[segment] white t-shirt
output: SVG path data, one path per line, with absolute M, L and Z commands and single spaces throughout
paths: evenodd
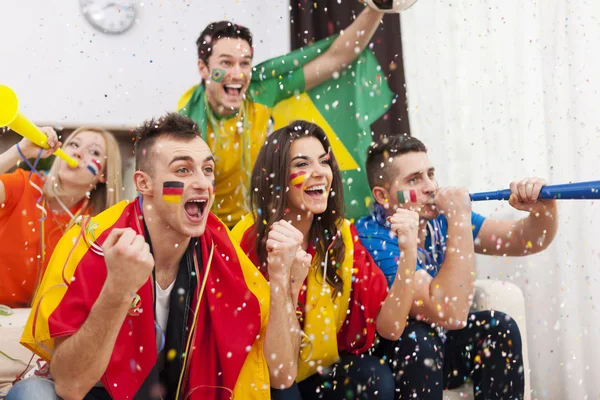
M 155 317 L 157 322 L 166 338 L 168 317 L 169 313 L 170 303 L 170 294 L 174 286 L 175 281 L 173 281 L 167 288 L 163 290 L 158 283 L 155 285 L 156 297 L 156 313 Z M 164 368 L 165 356 L 165 348 L 158 354 L 158 360 L 159 372 Z
M 159 325 L 166 335 L 167 324 L 169 312 L 170 298 L 170 294 L 174 286 L 175 281 L 173 281 L 167 288 L 163 290 L 157 282 L 156 287 L 156 320 Z

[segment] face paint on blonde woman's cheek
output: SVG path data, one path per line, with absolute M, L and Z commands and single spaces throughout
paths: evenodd
M 291 185 L 292 185 L 299 189 L 301 188 L 303 184 L 307 177 L 306 172 L 307 171 L 300 171 L 296 173 L 290 174 L 288 179 Z
M 164 202 L 171 203 L 180 203 L 183 192 L 184 187 L 184 183 L 179 181 L 167 181 L 163 183 L 163 187 L 162 198 Z
M 97 160 L 94 159 L 88 164 L 87 169 L 94 175 L 92 176 L 97 176 L 98 174 L 101 170 L 102 169 L 101 166 L 100 162 Z

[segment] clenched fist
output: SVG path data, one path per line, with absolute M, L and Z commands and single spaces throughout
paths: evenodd
M 514 208 L 518 210 L 530 212 L 541 206 L 548 205 L 556 201 L 552 200 L 539 200 L 540 189 L 548 183 L 544 179 L 538 178 L 526 178 L 519 181 L 515 181 L 510 183 L 511 195 L 508 203 Z
M 297 252 L 292 265 L 291 270 L 290 282 L 293 288 L 300 288 L 303 284 L 307 276 L 311 266 L 312 260 L 312 256 L 302 249 L 299 249 Z
M 398 236 L 398 244 L 401 250 L 405 251 L 408 249 L 416 249 L 418 243 L 419 213 L 409 210 L 400 208 L 391 216 L 387 218 L 391 225 L 391 231 Z
M 458 187 L 445 187 L 438 190 L 434 198 L 435 205 L 446 218 L 449 219 L 460 217 L 471 219 L 471 202 L 468 190 L 466 188 Z
M 58 138 L 57 134 L 53 128 L 49 127 L 42 127 L 38 129 L 40 129 L 48 138 L 47 142 L 50 149 L 44 149 L 42 153 L 41 158 L 47 158 L 60 148 L 61 144 Z M 41 148 L 28 139 L 24 138 L 19 142 L 19 147 L 24 156 L 29 159 L 37 157 L 41 149 Z
M 106 263 L 107 273 L 107 283 L 117 293 L 121 293 L 124 295 L 136 293 L 139 289 L 149 278 L 152 272 L 155 263 L 148 244 L 146 242 L 144 236 L 136 234 L 134 230 L 130 228 L 113 229 L 106 239 L 102 247 Z
M 266 244 L 268 255 L 267 259 L 268 263 L 268 270 L 270 279 L 274 278 L 281 279 L 285 282 L 289 282 L 291 275 L 291 269 L 303 241 L 303 234 L 290 223 L 286 221 L 278 221 L 272 225 L 268 234 Z

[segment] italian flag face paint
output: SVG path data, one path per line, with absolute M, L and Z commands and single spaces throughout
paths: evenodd
M 306 171 L 299 171 L 299 172 L 291 174 L 290 174 L 289 178 L 290 184 L 294 186 L 299 189 L 301 188 L 303 184 L 306 179 Z
M 163 185 L 163 190 L 162 197 L 163 201 L 170 203 L 178 203 L 181 201 L 181 197 L 183 193 L 184 186 L 183 182 L 175 181 L 166 181 Z
M 401 191 L 398 191 L 397 194 L 398 201 L 402 204 L 411 202 L 414 203 L 417 201 L 416 191 L 414 190 L 405 190 Z

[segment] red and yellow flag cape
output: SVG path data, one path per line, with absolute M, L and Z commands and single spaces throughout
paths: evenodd
M 342 328 L 347 318 L 352 288 L 354 253 L 354 244 L 349 221 L 343 220 L 339 226 L 341 237 L 345 245 L 345 253 L 344 260 L 339 267 L 339 271 L 343 284 L 342 294 L 332 299 L 330 291 L 323 294 L 323 271 L 314 264 L 307 277 L 307 289 L 304 319 L 304 331 L 311 339 L 312 345 L 302 348 L 298 363 L 298 372 L 296 381 L 300 382 L 314 374 L 321 368 L 327 368 L 339 360 L 338 343 L 338 333 Z M 243 249 L 254 251 L 256 244 L 253 235 L 254 218 L 252 214 L 247 214 L 232 230 L 233 238 L 240 243 Z M 327 288 L 331 291 L 331 286 L 327 283 Z
M 232 391 L 235 398 L 254 399 L 266 399 L 270 397 L 268 368 L 262 351 L 268 317 L 269 291 L 267 282 L 231 237 L 229 231 L 222 222 L 210 213 L 205 233 L 199 238 L 201 249 L 201 275 L 212 262 L 206 281 L 206 288 L 199 304 L 197 296 L 193 299 L 192 310 L 197 310 L 196 315 L 190 315 L 189 322 L 191 341 L 181 390 L 182 398 L 191 400 L 204 398 L 229 399 Z M 118 203 L 88 222 L 70 229 L 56 247 L 36 297 L 21 343 L 46 360 L 51 360 L 55 338 L 73 335 L 85 321 L 105 282 L 107 273 L 104 257 L 91 247 L 93 242 L 100 247 L 112 229 L 129 227 L 143 235 L 143 224 L 138 223 L 141 213 L 138 201 Z M 154 324 L 152 282 L 150 278 L 138 291 L 143 312 L 134 316 L 128 315 L 122 325 L 107 368 L 101 381 L 114 399 L 133 399 L 157 362 L 157 348 Z

